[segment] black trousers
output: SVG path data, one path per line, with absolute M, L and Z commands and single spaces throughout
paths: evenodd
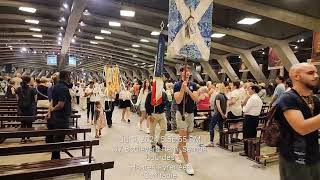
M 245 115 L 245 118 L 243 124 L 243 138 L 246 139 L 251 138 L 255 138 L 257 135 L 257 129 L 259 122 L 259 118 L 260 117 L 256 116 Z M 244 142 L 244 150 L 247 155 L 248 153 L 248 144 L 245 140 Z
M 32 128 L 32 121 L 21 121 L 21 128 Z M 22 137 L 23 141 L 25 138 L 26 137 Z M 30 139 L 30 137 L 27 137 L 27 139 Z
M 91 110 L 91 120 L 95 119 L 94 118 L 94 112 L 95 102 L 88 102 L 87 105 L 87 119 L 89 119 L 90 113 Z
M 80 96 L 76 96 L 76 102 L 79 106 L 80 100 Z
M 50 119 L 47 125 L 47 126 L 49 130 L 54 129 L 68 129 L 69 127 L 69 117 L 65 117 L 65 118 L 63 121 L 60 117 L 57 121 L 53 116 L 52 119 Z M 46 143 L 53 143 L 60 142 L 64 142 L 65 138 L 65 135 L 51 135 L 46 137 Z M 51 159 L 60 159 L 60 151 L 54 151 L 53 150 Z
M 112 125 L 112 117 L 114 109 L 114 101 L 105 101 L 105 109 L 106 117 L 107 125 L 110 125 L 108 126 Z

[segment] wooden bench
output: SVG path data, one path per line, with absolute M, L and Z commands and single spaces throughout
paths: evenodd
M 195 127 L 197 127 L 196 125 L 196 121 L 203 120 L 201 121 L 205 121 L 204 122 L 202 130 L 208 131 L 209 128 L 208 127 L 209 122 L 207 121 L 209 121 L 211 116 L 211 112 L 215 110 L 208 109 L 210 110 L 196 110 L 196 111 L 195 115 L 196 114 L 194 118 L 195 123 Z
M 16 116 L 16 112 L 11 114 L 7 116 L 0 116 L 0 128 L 4 128 L 13 126 L 16 127 L 20 127 L 21 123 L 21 121 L 32 121 L 32 124 L 36 124 L 40 125 L 47 124 L 47 121 L 43 120 L 45 119 L 45 116 Z M 69 123 L 73 126 L 78 127 L 78 119 L 82 116 L 80 115 L 72 115 L 70 116 L 71 120 Z
M 71 149 L 89 149 L 89 156 L 77 157 L 73 157 L 70 153 L 68 154 L 71 158 L 55 160 L 51 160 L 28 163 L 17 164 L 7 165 L 0 165 L 0 180 L 25 179 L 34 179 L 45 178 L 63 175 L 82 173 L 84 173 L 87 180 L 91 177 L 91 171 L 100 170 L 101 172 L 101 179 L 104 179 L 104 170 L 109 169 L 114 167 L 114 162 L 95 162 L 92 156 L 92 147 L 99 144 L 99 140 L 94 140 L 92 141 L 76 141 L 56 143 L 45 144 L 37 145 L 27 145 L 15 147 L 0 147 L 0 156 L 5 156 L 27 154 L 42 153 L 56 151 L 67 151 Z
M 60 134 L 69 135 L 75 135 L 79 133 L 83 133 L 83 139 L 86 140 L 86 133 L 92 132 L 90 128 L 78 128 L 60 129 L 48 130 L 47 128 L 43 128 L 39 127 L 37 128 L 6 128 L 0 129 L 0 143 L 3 143 L 6 139 L 13 138 L 32 137 L 40 137 L 52 135 L 62 135 Z M 73 139 L 76 140 L 76 137 L 78 136 L 74 136 Z

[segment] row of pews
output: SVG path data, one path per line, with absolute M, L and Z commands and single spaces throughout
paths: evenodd
M 55 151 L 60 151 L 66 154 L 68 158 L 52 160 L 46 160 L 34 162 L 28 162 L 13 164 L 4 164 L 0 165 L 0 179 L 3 180 L 35 179 L 52 177 L 64 175 L 77 174 L 83 174 L 86 179 L 91 179 L 91 171 L 101 171 L 101 180 L 105 179 L 105 170 L 110 169 L 114 167 L 114 162 L 97 162 L 94 157 L 93 152 L 93 147 L 99 145 L 99 140 L 87 140 L 86 134 L 91 132 L 91 128 L 82 128 L 78 127 L 78 120 L 81 116 L 77 115 L 78 111 L 73 111 L 70 122 L 70 129 L 56 129 L 50 130 L 46 128 L 44 117 L 47 112 L 47 108 L 37 108 L 37 116 L 17 116 L 17 101 L 14 99 L 1 99 L 0 102 L 0 157 L 9 156 L 44 153 L 49 153 Z M 69 137 L 67 141 L 54 143 L 45 143 L 45 141 L 35 143 L 21 144 L 14 142 L 13 138 L 32 137 L 42 137 L 55 136 L 57 135 L 64 135 Z M 25 121 L 26 119 L 33 122 L 33 128 L 20 128 L 21 121 Z M 82 134 L 83 139 L 78 139 L 78 134 Z M 12 139 L 12 141 L 5 142 L 9 139 Z M 81 154 L 81 156 L 77 156 L 74 154 Z M 79 149 L 81 153 L 76 153 Z
M 224 126 L 223 130 L 219 131 L 219 141 L 218 146 L 226 150 L 233 152 L 237 149 L 243 149 L 244 144 L 245 140 L 248 144 L 248 159 L 253 161 L 259 164 L 263 164 L 265 167 L 269 162 L 273 162 L 278 160 L 278 152 L 263 154 L 260 152 L 265 145 L 262 137 L 263 133 L 263 128 L 267 119 L 269 108 L 267 105 L 264 105 L 261 111 L 259 118 L 259 124 L 257 128 L 258 134 L 257 138 L 243 139 L 233 139 L 232 137 L 236 134 L 242 134 L 243 132 L 242 125 L 239 126 L 242 128 L 234 128 L 236 124 L 243 124 L 244 118 L 245 117 L 241 117 L 236 119 L 226 119 L 224 122 Z M 211 114 L 213 110 L 204 110 L 195 112 L 195 121 L 204 121 L 201 130 L 208 130 L 208 122 L 211 118 Z M 196 123 L 194 127 L 197 127 Z M 272 150 L 274 149 L 269 149 Z

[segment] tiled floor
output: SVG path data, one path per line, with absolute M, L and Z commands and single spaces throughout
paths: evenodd
M 131 124 L 124 123 L 120 121 L 121 111 L 115 108 L 114 115 L 114 123 L 111 129 L 107 128 L 103 129 L 103 133 L 100 139 L 100 145 L 94 148 L 94 156 L 97 161 L 115 161 L 115 168 L 105 172 L 107 180 L 119 180 L 124 179 L 135 180 L 152 179 L 156 180 L 163 179 L 192 180 L 190 179 L 206 180 L 279 180 L 278 163 L 262 168 L 255 163 L 248 160 L 244 157 L 239 156 L 237 152 L 230 152 L 217 147 L 207 149 L 203 152 L 202 144 L 208 143 L 208 132 L 200 131 L 193 132 L 193 136 L 201 138 L 189 143 L 189 147 L 193 147 L 196 152 L 190 153 L 190 159 L 195 171 L 195 176 L 189 176 L 176 164 L 170 160 L 155 160 L 149 159 L 156 157 L 161 158 L 172 155 L 168 152 L 149 153 L 140 149 L 135 152 L 126 152 L 131 147 L 130 151 L 137 150 L 131 148 L 141 148 L 150 147 L 150 144 L 142 141 L 149 137 L 143 131 L 139 131 L 137 127 L 138 115 L 132 115 Z M 27 155 L 4 157 L 0 157 L 0 164 L 6 164 L 46 160 L 50 158 L 50 154 L 36 154 L 34 155 Z M 164 146 L 174 148 L 177 143 L 170 143 L 171 140 L 177 138 L 176 134 L 168 132 L 166 136 L 168 141 Z M 74 175 L 72 176 L 67 176 L 51 179 L 84 179 L 82 175 Z M 100 178 L 100 172 L 94 172 L 91 178 L 95 180 Z M 80 120 L 80 126 L 91 126 L 86 123 L 86 118 Z M 122 142 L 122 138 L 132 138 L 130 143 Z M 80 156 L 80 151 L 76 151 L 72 153 Z M 94 138 L 94 129 L 89 137 Z M 121 152 L 117 152 L 117 148 L 123 148 Z M 80 112 L 83 118 L 86 113 Z M 155 176 L 149 177 L 150 173 Z M 162 178 L 158 175 L 164 175 Z

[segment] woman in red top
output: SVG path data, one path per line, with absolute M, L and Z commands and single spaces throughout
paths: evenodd
M 209 91 L 207 87 L 205 86 L 201 86 L 203 87 L 200 87 L 198 91 L 199 93 L 199 100 L 197 104 L 197 110 L 209 110 L 210 108 L 210 97 L 208 93 L 209 93 Z

